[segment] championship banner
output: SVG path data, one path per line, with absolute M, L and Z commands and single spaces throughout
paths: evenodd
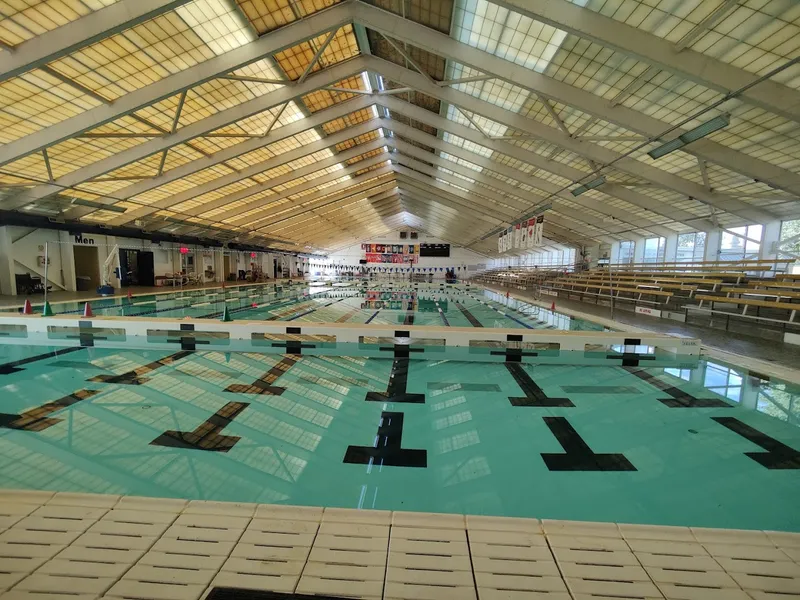
M 513 226 L 507 228 L 506 232 L 507 236 L 507 251 L 510 251 L 513 247 Z
M 527 239 L 528 221 L 526 220 L 521 222 L 521 237 L 520 248 L 527 248 Z
M 501 233 L 498 237 L 498 253 L 502 253 L 503 251 L 503 236 Z
M 542 246 L 544 215 L 537 216 L 534 232 L 535 246 Z
M 506 252 L 507 250 L 507 241 L 508 243 L 507 235 L 505 231 L 501 234 L 502 244 L 502 248 L 501 252 Z
M 519 250 L 521 243 L 521 224 L 517 223 L 514 228 L 514 248 Z
M 527 248 L 533 248 L 535 241 L 535 237 L 534 233 L 536 220 L 537 219 L 533 218 L 527 221 Z

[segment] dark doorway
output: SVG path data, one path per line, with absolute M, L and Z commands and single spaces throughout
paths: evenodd
M 138 283 L 142 286 L 155 286 L 154 276 L 154 256 L 153 252 L 147 251 L 139 251 L 137 259 L 138 263 Z
M 80 291 L 94 290 L 101 284 L 100 279 L 98 252 L 98 248 L 94 246 L 88 246 L 74 245 L 74 256 L 76 283 L 76 289 Z
M 273 259 L 273 275 L 276 280 L 279 276 L 278 265 L 278 263 L 277 259 Z
M 138 286 L 154 286 L 154 256 L 152 252 L 129 249 L 120 249 L 120 257 L 121 287 Z

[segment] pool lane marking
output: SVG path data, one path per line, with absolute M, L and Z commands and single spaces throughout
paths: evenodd
M 378 314 L 380 311 L 380 309 L 377 309 L 365 322 L 365 324 L 369 324 Z
M 338 323 L 342 323 L 347 321 L 353 316 L 362 310 L 360 307 L 356 307 L 346 313 L 340 317 L 334 322 Z
M 466 318 L 473 327 L 484 327 L 472 313 L 465 307 L 459 302 L 455 302 L 455 305 Z
M 348 446 L 343 459 L 343 463 L 352 464 L 365 464 L 370 465 L 427 468 L 427 451 L 423 449 L 402 449 L 402 442 L 404 413 L 383 411 L 381 415 L 375 441 L 373 446 Z
M 236 402 L 229 402 L 208 419 L 191 432 L 186 432 L 175 430 L 168 430 L 152 441 L 149 445 L 209 451 L 227 452 L 240 440 L 240 436 L 227 436 L 220 433 L 243 411 L 248 407 L 250 403 Z
M 286 320 L 288 322 L 309 314 L 314 312 L 319 309 L 328 307 L 335 303 L 340 302 L 347 298 L 340 298 L 342 299 L 335 300 L 325 305 L 316 307 L 307 311 L 296 315 Z
M 516 318 L 505 312 L 500 310 L 477 298 L 472 297 L 480 303 L 503 316 L 508 318 L 529 329 L 534 329 L 534 327 Z
M 646 382 L 667 394 L 670 398 L 659 398 L 658 401 L 671 408 L 734 408 L 729 403 L 717 398 L 698 398 L 670 384 L 659 379 L 652 374 L 644 370 L 626 366 L 621 367 L 629 373 Z
M 293 366 L 302 359 L 302 356 L 292 355 L 283 355 L 282 359 L 266 373 L 257 379 L 251 384 L 232 384 L 225 388 L 224 392 L 266 395 L 282 395 L 286 388 L 272 385 Z
M 376 402 L 418 403 L 425 403 L 425 394 L 411 394 L 407 393 L 408 374 L 410 366 L 410 359 L 407 357 L 398 357 L 396 356 L 393 361 L 392 367 L 386 392 L 379 392 L 371 391 L 366 394 L 365 401 Z
M 42 354 L 6 363 L 0 365 L 0 375 L 6 375 L 25 370 L 18 367 L 50 358 L 78 351 L 84 348 L 80 346 L 76 347 L 69 347 L 52 351 Z
M 100 390 L 81 389 L 59 399 L 28 410 L 20 414 L 12 414 L 0 413 L 0 428 L 39 432 L 59 423 L 64 419 L 48 417 L 52 413 L 75 404 L 100 393 Z
M 434 299 L 435 306 L 436 306 L 439 313 L 445 325 L 449 327 L 450 325 L 444 313 L 439 305 L 438 300 Z
M 194 350 L 182 350 L 127 372 L 117 375 L 101 375 L 95 376 L 87 380 L 91 382 L 111 383 L 129 385 L 140 385 L 150 380 L 142 376 L 155 370 L 163 366 L 169 366 L 182 359 L 193 354 Z
M 542 417 L 545 423 L 564 450 L 564 453 L 540 453 L 549 471 L 636 471 L 636 467 L 621 453 L 595 453 L 576 431 L 565 417 Z
M 505 366 L 517 384 L 523 391 L 525 397 L 510 397 L 508 398 L 512 406 L 535 407 L 575 407 L 574 403 L 569 398 L 550 398 L 535 382 L 518 362 L 505 362 Z
M 742 437 L 766 450 L 766 452 L 744 452 L 745 455 L 770 470 L 800 470 L 800 452 L 769 436 L 733 417 L 711 417 L 716 422 Z

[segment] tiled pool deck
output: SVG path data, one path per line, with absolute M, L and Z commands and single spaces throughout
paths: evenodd
M 444 600 L 456 599 L 505 600 L 527 599 L 562 600 L 642 599 L 709 600 L 787 600 L 800 597 L 800 534 L 490 517 L 176 500 L 140 497 L 0 490 L 0 595 L 5 600 L 86 600 L 98 598 L 125 598 L 146 600 L 198 600 L 223 587 L 352 598 Z

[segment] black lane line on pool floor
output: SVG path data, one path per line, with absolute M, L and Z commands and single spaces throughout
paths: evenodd
M 193 354 L 193 350 L 185 350 L 175 353 L 127 372 L 117 375 L 102 375 L 94 376 L 86 381 L 130 385 L 140 385 L 150 380 L 142 376 L 155 370 L 163 366 L 171 365 L 180 360 Z
M 770 470 L 795 470 L 800 469 L 800 452 L 765 434 L 733 417 L 712 417 L 713 420 L 742 437 L 766 450 L 766 452 L 745 452 L 745 455 Z
M 191 432 L 185 432 L 174 430 L 166 431 L 150 443 L 150 445 L 177 448 L 222 452 L 228 452 L 241 438 L 237 436 L 227 436 L 221 434 L 222 430 L 245 409 L 250 403 L 234 402 L 229 402 L 208 419 Z
M 411 394 L 407 393 L 408 374 L 410 366 L 410 359 L 407 357 L 398 357 L 396 356 L 393 361 L 391 372 L 386 392 L 379 392 L 371 391 L 366 394 L 365 400 L 372 402 L 386 402 L 409 403 L 421 404 L 425 402 L 425 394 Z
M 24 371 L 25 370 L 17 367 L 25 365 L 78 351 L 85 349 L 79 345 L 78 347 L 69 347 L 55 350 L 42 354 L 6 363 L 0 365 L 0 375 L 7 375 L 18 372 Z
M 206 600 L 347 600 L 349 599 L 341 596 L 317 595 L 307 595 L 303 594 L 278 592 L 250 589 L 226 587 L 214 587 L 206 598 Z
M 484 327 L 473 314 L 465 307 L 459 302 L 455 302 L 455 305 L 466 318 L 473 327 Z
M 525 370 L 520 363 L 514 362 L 505 362 L 505 366 L 525 395 L 524 397 L 509 397 L 508 399 L 513 406 L 534 407 L 575 407 L 574 403 L 569 398 L 549 398 L 545 392 L 535 382 Z
M 273 385 L 276 381 L 302 359 L 302 356 L 294 356 L 285 355 L 279 362 L 263 375 L 251 384 L 232 384 L 225 388 L 224 392 L 265 395 L 282 395 L 286 388 Z
M 439 314 L 445 325 L 445 326 L 449 327 L 450 325 L 448 320 L 440 306 L 437 300 L 434 300 L 435 305 L 439 313 Z
M 657 400 L 669 408 L 732 408 L 732 405 L 718 398 L 697 398 L 690 394 L 657 378 L 656 376 L 643 370 L 630 367 L 622 367 L 624 370 L 664 392 L 671 398 L 660 398 Z
M 0 413 L 0 428 L 39 432 L 59 423 L 64 419 L 48 417 L 51 413 L 73 405 L 100 393 L 100 390 L 81 389 L 59 399 L 31 409 L 19 414 L 12 414 Z
M 342 463 L 353 464 L 374 464 L 378 466 L 389 466 L 427 468 L 427 451 L 423 449 L 402 449 L 402 441 L 404 414 L 400 412 L 394 412 L 382 411 L 374 445 L 375 446 L 348 446 Z
M 562 447 L 566 453 L 540 453 L 549 471 L 637 471 L 633 465 L 623 454 L 615 453 L 594 453 L 565 417 L 542 417 L 545 423 Z

